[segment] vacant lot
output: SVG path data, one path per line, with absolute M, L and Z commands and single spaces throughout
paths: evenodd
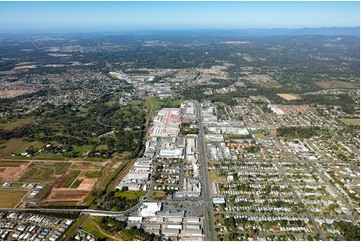
M 267 139 L 267 137 L 263 134 L 255 134 L 256 138 L 259 139 Z
M 277 93 L 278 96 L 288 101 L 293 100 L 301 99 L 301 96 L 299 94 L 285 93 Z
M 110 231 L 105 231 L 101 228 L 99 220 L 94 217 L 89 217 L 84 224 L 83 223 L 82 229 L 92 234 L 99 239 L 107 237 L 111 239 L 109 240 L 118 241 L 123 240 L 122 238 L 115 234 L 112 234 L 108 232 Z
M 13 97 L 25 94 L 33 91 L 27 90 L 0 90 L 0 97 L 10 98 Z M 18 67 L 17 69 L 19 69 Z
M 321 87 L 326 89 L 337 88 L 359 88 L 359 84 L 357 83 L 348 82 L 338 81 L 324 81 L 320 82 L 316 82 L 314 83 Z
M 0 160 L 0 167 L 19 167 L 24 164 L 27 164 L 28 162 L 29 161 L 15 160 L 8 160 L 2 159 L 4 160 Z
M 4 171 L 0 172 L 0 182 L 15 182 L 19 180 L 23 175 L 26 171 L 28 167 L 28 162 L 22 161 L 6 161 L 2 162 L 2 160 L 0 163 L 3 170 Z
M 14 208 L 21 200 L 27 193 L 27 191 L 23 191 L 5 190 L 0 190 L 0 208 Z
M 360 126 L 360 119 L 340 119 L 340 121 L 347 125 L 356 125 Z
M 41 201 L 44 203 L 57 203 L 62 202 L 60 203 L 75 202 L 82 202 L 93 188 L 95 183 L 96 183 L 97 179 L 85 179 L 87 178 L 80 180 L 81 179 L 77 180 L 73 183 L 74 189 L 73 187 L 69 188 L 54 188 L 45 200 Z
M 81 201 L 85 198 L 88 193 L 88 191 L 81 190 L 75 189 L 57 188 L 59 189 L 53 189 L 49 196 L 44 200 L 43 199 L 43 203 L 47 203 L 52 202 L 50 203 L 59 202 L 77 202 Z
M 32 182 L 53 182 L 59 178 L 64 174 L 66 173 L 71 164 L 70 162 L 52 162 L 48 161 L 40 162 L 36 161 L 38 162 L 32 162 L 23 176 L 22 175 L 21 181 Z
M 217 171 L 209 171 L 209 177 L 211 182 L 225 183 L 227 182 L 227 178 L 224 176 L 220 176 L 215 172 Z
M 85 173 L 85 177 L 88 178 L 98 178 L 102 176 L 100 175 L 102 175 L 100 171 L 88 171 Z
M 76 170 L 71 170 L 73 171 L 69 171 L 66 175 L 63 176 L 62 180 L 58 186 L 59 187 L 65 188 L 69 188 L 73 183 L 80 173 L 80 171 Z
M 163 191 L 153 191 L 151 194 L 150 198 L 153 200 L 162 200 L 166 197 L 166 193 Z
M 17 152 L 15 153 L 20 153 L 26 150 L 26 148 L 32 144 L 31 142 L 27 142 L 23 140 L 20 138 L 12 138 L 4 143 L 0 144 L 0 157 L 6 157 L 10 155 L 12 153 Z
M 118 197 L 124 197 L 129 200 L 134 200 L 139 198 L 147 193 L 147 191 L 127 191 L 121 192 L 123 191 L 119 191 L 115 193 L 115 196 Z

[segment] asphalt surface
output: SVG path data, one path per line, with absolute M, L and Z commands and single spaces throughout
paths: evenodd
M 206 240 L 211 241 L 215 241 L 214 219 L 213 212 L 213 208 L 212 199 L 209 186 L 210 183 L 209 180 L 207 164 L 205 149 L 204 138 L 204 131 L 203 127 L 202 120 L 200 105 L 197 101 L 193 101 L 196 105 L 196 110 L 197 120 L 199 128 L 199 142 L 198 146 L 199 150 L 199 162 L 201 167 L 202 179 L 202 193 L 204 200 L 204 204 L 205 212 L 204 216 L 205 220 L 205 230 Z

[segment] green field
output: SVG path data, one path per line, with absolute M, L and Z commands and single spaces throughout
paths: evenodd
M 121 192 L 123 191 L 119 191 L 115 193 L 115 196 L 118 197 L 124 197 L 129 200 L 134 200 L 139 198 L 147 193 L 147 191 L 127 191 Z
M 360 126 L 360 119 L 340 119 L 340 121 L 347 125 L 356 125 Z
M 0 157 L 4 157 L 8 156 L 12 153 L 21 153 L 25 151 L 32 143 L 33 142 L 28 142 L 23 140 L 20 138 L 12 138 L 1 144 L 0 145 Z
M 33 119 L 30 117 L 22 119 L 20 119 L 16 120 L 15 122 L 0 124 L 0 128 L 2 128 L 7 131 L 8 131 L 12 130 L 16 128 L 25 126 L 25 125 L 33 123 Z
M 18 167 L 29 162 L 26 161 L 12 160 L 11 160 L 0 160 L 0 167 Z
M 27 191 L 23 191 L 7 190 L 0 190 L 0 208 L 14 208 L 21 200 L 27 193 Z
M 150 198 L 153 200 L 162 200 L 166 197 L 166 193 L 163 191 L 153 191 L 151 194 Z
M 96 149 L 97 151 L 102 150 L 108 150 L 108 145 L 99 145 Z
M 104 230 L 101 228 L 99 220 L 94 217 L 89 217 L 84 224 L 83 223 L 82 229 L 92 234 L 99 239 L 107 237 L 108 240 L 112 240 L 113 241 L 115 240 L 118 241 L 123 239 L 114 234 L 110 234 L 109 232 Z
M 67 180 L 61 187 L 65 188 L 69 188 L 73 183 L 80 173 L 80 171 L 76 170 L 72 170 L 74 171 L 70 171 L 67 175 L 68 175 L 68 179 Z
M 27 181 L 32 182 L 36 181 L 39 182 L 54 181 L 58 178 L 56 177 L 66 173 L 71 164 L 72 163 L 66 162 L 47 162 L 43 161 L 45 162 L 34 162 L 30 164 L 27 170 L 23 176 L 22 175 L 21 181 Z
M 42 159 L 59 160 L 64 160 L 65 158 L 62 154 L 58 154 L 50 152 L 45 152 L 41 153 L 37 153 L 34 157 L 34 158 L 38 159 Z
M 338 88 L 358 88 L 360 87 L 359 83 L 348 82 L 340 81 L 324 81 L 322 82 L 316 82 L 316 84 L 323 88 L 327 89 Z
M 99 171 L 87 171 L 85 175 L 86 178 L 97 178 L 101 177 L 102 173 Z
M 91 151 L 93 147 L 93 145 L 88 145 L 78 146 L 74 145 L 74 147 L 73 145 L 74 151 L 79 152 L 79 155 L 83 155 L 84 152 Z
M 222 102 L 214 102 L 214 104 L 218 106 L 223 106 L 221 107 L 226 106 L 226 104 Z
M 71 186 L 70 188 L 78 188 L 81 183 L 82 183 L 83 179 L 79 179 L 81 180 L 77 179 Z
M 261 130 L 250 130 L 249 133 L 252 134 L 263 134 L 263 131 Z
M 182 103 L 186 100 L 184 99 L 180 99 L 168 100 L 170 99 L 160 100 L 159 98 L 155 97 L 147 97 L 146 100 L 146 106 L 148 110 L 158 111 L 159 110 L 164 107 L 167 107 L 172 108 L 170 107 L 178 108 L 180 105 Z

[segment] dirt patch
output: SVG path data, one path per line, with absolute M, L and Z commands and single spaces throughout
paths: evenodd
M 87 195 L 89 191 L 74 189 L 59 188 L 57 189 L 53 189 L 52 191 L 46 199 L 41 202 L 45 203 L 64 202 L 78 202 L 84 200 Z
M 46 198 L 41 202 L 44 203 L 67 202 L 81 202 L 85 199 L 87 195 L 93 188 L 97 180 L 96 178 L 84 178 L 81 183 L 77 188 L 53 188 L 52 190 Z M 59 187 L 59 185 L 56 186 Z
M 277 93 L 278 96 L 288 101 L 292 100 L 296 100 L 301 99 L 301 96 L 299 94 L 285 93 Z
M 73 162 L 73 165 L 71 166 L 71 170 L 80 170 L 84 171 L 89 170 L 101 170 L 101 169 L 104 165 L 103 163 L 87 162 Z
M 81 190 L 85 190 L 90 191 L 94 188 L 93 187 L 97 180 L 96 178 L 84 178 L 82 182 L 77 189 Z
M 29 163 L 26 163 L 21 165 L 18 167 L 6 167 L 5 170 L 0 173 L 0 181 L 3 182 L 7 182 L 5 181 L 12 182 L 17 182 L 23 175 L 26 171 L 28 167 Z
M 27 93 L 31 93 L 33 91 L 29 90 L 0 90 L 0 98 L 9 98 L 19 96 Z

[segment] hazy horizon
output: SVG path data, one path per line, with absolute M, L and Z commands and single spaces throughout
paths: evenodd
M 276 29 L 283 28 L 294 29 L 328 27 L 359 27 L 360 19 L 360 3 L 356 2 L 0 2 L 0 32 L 97 32 L 138 31 L 188 30 L 239 29 Z

